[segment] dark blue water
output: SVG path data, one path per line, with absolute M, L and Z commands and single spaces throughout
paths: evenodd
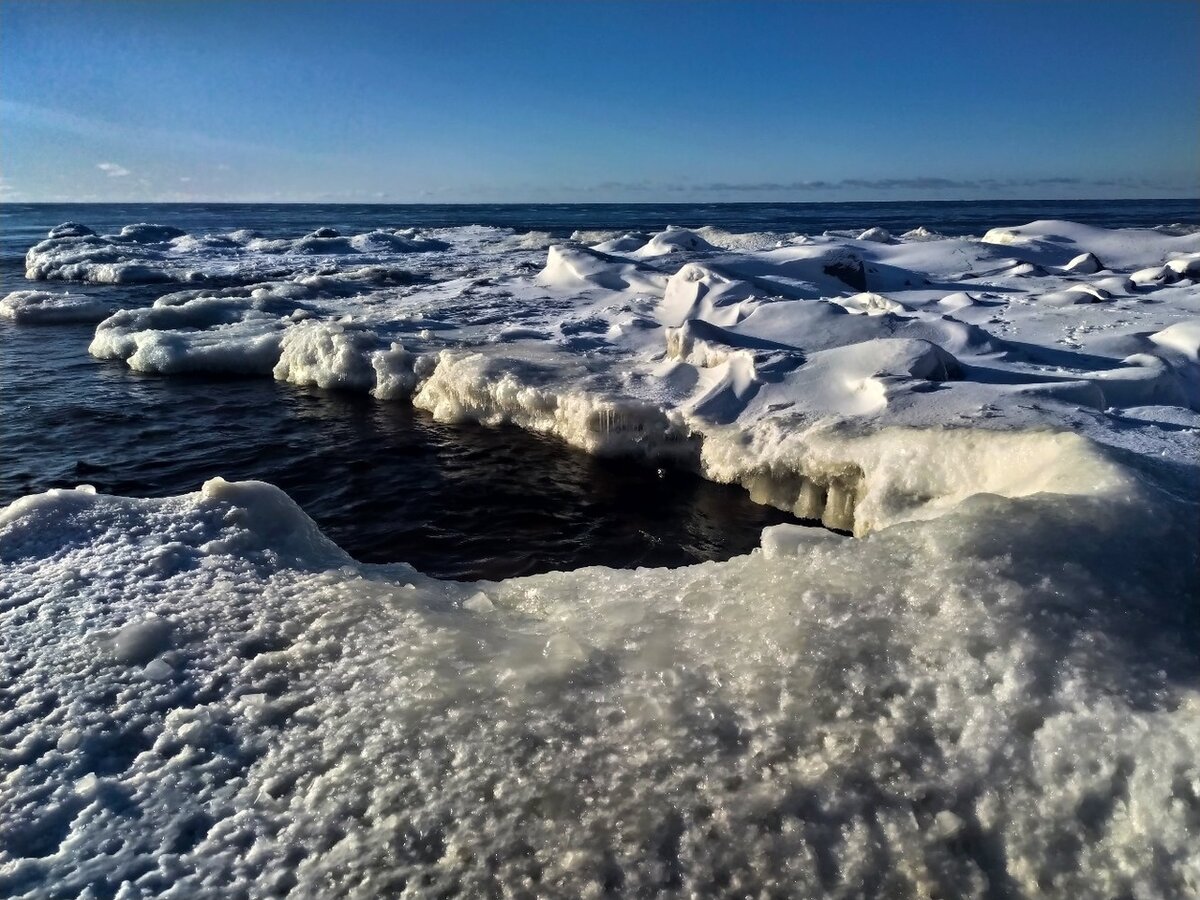
M 265 479 L 287 490 L 333 539 L 363 561 L 407 561 L 431 575 L 460 578 L 496 578 L 585 565 L 676 565 L 744 553 L 757 545 L 761 528 L 789 517 L 754 503 L 738 488 L 714 485 L 677 471 L 660 473 L 631 461 L 595 459 L 519 430 L 440 425 L 401 404 L 253 379 L 145 376 L 86 355 L 91 326 L 16 326 L 0 323 L 0 504 L 34 491 L 89 482 L 101 491 L 134 496 L 163 496 L 194 490 L 209 476 Z M 481 224 L 565 234 L 582 228 L 659 229 L 668 224 L 715 225 L 726 229 L 817 232 L 880 225 L 897 232 L 921 225 L 947 234 L 972 233 L 1040 218 L 1064 218 L 1114 227 L 1200 222 L 1197 201 L 1020 202 L 978 203 L 444 206 L 48 204 L 0 206 L 0 293 L 34 286 L 23 278 L 23 252 L 52 226 L 73 219 L 102 232 L 145 220 L 200 233 L 252 228 L 271 236 L 295 236 L 329 224 L 351 234 L 379 227 L 429 227 Z M 170 286 L 69 286 L 73 290 L 109 297 L 119 306 L 146 306 Z
M 734 231 L 773 231 L 819 233 L 825 230 L 862 229 L 878 225 L 896 233 L 920 226 L 948 234 L 979 234 L 993 227 L 1020 224 L 1039 219 L 1062 219 L 1110 227 L 1145 227 L 1178 223 L 1200 224 L 1200 199 L 1179 200 L 983 201 L 935 201 L 820 203 L 612 204 L 147 204 L 7 204 L 0 208 L 1 229 L 33 227 L 38 234 L 63 221 L 79 220 L 100 232 L 140 220 L 172 225 L 193 232 L 252 228 L 270 236 L 297 235 L 325 225 L 349 232 L 360 232 L 376 227 L 444 227 L 477 224 L 545 231 L 562 237 L 577 229 L 661 229 L 667 225 L 694 226 L 711 225 Z

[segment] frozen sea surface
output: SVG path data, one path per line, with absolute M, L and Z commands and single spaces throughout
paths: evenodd
M 153 490 L 112 437 L 97 437 L 105 471 L 78 474 L 84 487 L 29 494 L 0 511 L 0 894 L 19 896 L 600 896 L 1191 897 L 1200 893 L 1200 235 L 1194 203 L 1045 208 L 929 204 L 896 208 L 642 208 L 463 209 L 304 209 L 35 209 L 5 234 L 5 264 L 28 274 L 0 303 L 23 365 L 4 371 L 16 393 L 88 369 L 101 420 L 177 402 L 163 419 L 189 449 Z M 641 461 L 611 482 L 684 528 L 697 475 L 812 525 L 774 524 L 747 555 L 653 570 L 586 567 L 493 581 L 439 581 L 406 564 L 404 531 L 388 545 L 388 566 L 352 558 L 296 504 L 325 498 L 375 514 L 405 491 L 405 466 L 384 464 L 398 440 L 499 457 L 503 481 L 554 466 L 556 441 L 603 461 Z M 74 474 L 74 438 L 44 401 L 20 430 L 13 492 Z M 306 414 L 334 431 L 312 460 L 288 440 Z M 606 474 L 536 498 L 587 509 Z M 455 523 L 465 545 L 489 528 L 535 535 L 482 518 Z M 283 464 L 237 449 L 277 433 Z M 229 476 L 266 475 L 289 488 L 209 477 L 222 461 Z M 449 465 L 469 485 L 482 471 L 470 460 Z M 383 415 L 399 426 L 346 426 Z M 722 509 L 712 529 L 737 531 Z

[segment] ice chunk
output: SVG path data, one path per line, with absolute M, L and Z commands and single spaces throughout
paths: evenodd
M 51 228 L 47 235 L 49 238 L 72 237 L 80 237 L 96 234 L 93 230 L 82 224 L 71 222 L 67 222 Z
M 112 639 L 110 645 L 114 656 L 123 663 L 140 665 L 147 663 L 169 647 L 172 630 L 170 621 L 154 616 L 123 626 Z
M 1080 274 L 1093 274 L 1106 268 L 1094 254 L 1089 252 L 1085 252 L 1070 260 L 1063 268 L 1067 271 L 1074 272 Z
M 630 254 L 637 258 L 650 258 L 662 256 L 681 251 L 696 252 L 710 252 L 717 249 L 693 231 L 676 226 L 669 226 L 666 230 L 653 235 L 648 242 Z
M 860 241 L 866 241 L 887 244 L 893 243 L 894 239 L 890 233 L 885 229 L 881 227 L 871 227 L 859 234 L 857 239 Z
M 376 378 L 372 355 L 380 343 L 377 335 L 371 331 L 328 322 L 304 321 L 289 327 L 282 337 L 279 358 L 273 369 L 274 379 L 303 385 L 310 384 L 325 388 L 345 388 L 365 391 L 374 388 Z
M 31 290 L 13 291 L 0 300 L 0 317 L 22 324 L 96 323 L 110 315 L 113 309 L 108 302 L 89 296 Z

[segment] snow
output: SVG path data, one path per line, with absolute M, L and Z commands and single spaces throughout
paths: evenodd
M 1200 292 L 1164 262 L 1185 260 L 1200 234 L 1103 229 L 1051 221 L 991 232 L 982 240 L 926 234 L 885 243 L 826 235 L 748 240 L 741 250 L 737 240 L 709 229 L 666 229 L 626 253 L 598 251 L 570 241 L 539 249 L 506 229 L 445 229 L 430 236 L 455 248 L 456 267 L 438 279 L 397 267 L 406 249 L 361 266 L 359 252 L 344 253 L 342 268 L 306 269 L 262 283 L 168 293 L 148 309 L 121 311 L 98 326 L 91 352 L 153 372 L 214 371 L 271 375 L 281 381 L 358 391 L 413 404 L 448 422 L 507 423 L 554 436 L 586 452 L 632 454 L 691 468 L 708 478 L 745 485 L 756 498 L 858 534 L 941 511 L 989 482 L 976 469 L 994 464 L 942 432 L 1031 433 L 1077 431 L 1099 446 L 1145 451 L 1146 436 L 1119 413 L 1124 407 L 1200 408 L 1200 368 L 1186 331 L 1200 314 Z M 881 459 L 860 460 L 854 440 L 813 436 L 931 429 L 966 458 L 945 457 L 943 465 L 974 472 L 960 490 L 941 483 L 919 502 L 894 503 L 885 511 L 864 500 L 894 491 L 894 474 Z M 1188 429 L 1169 437 L 1156 432 L 1157 454 L 1188 463 Z M 1081 246 L 1104 254 L 1106 270 L 1079 264 Z M 1137 273 L 1156 264 L 1173 277 L 1137 280 Z M 343 237 L 323 228 L 304 239 L 336 242 Z M 831 505 L 849 470 L 853 489 Z M 829 450 L 817 461 L 811 441 Z
M 1157 344 L 1177 351 L 1193 362 L 1200 362 L 1200 319 L 1180 321 L 1150 336 L 1150 340 Z
M 677 226 L 670 226 L 665 230 L 652 236 L 646 244 L 630 253 L 635 258 L 651 258 L 683 251 L 711 251 L 717 249 L 697 233 Z
M 244 231 L 194 237 L 138 224 L 101 238 L 69 224 L 30 251 L 30 278 L 199 281 L 144 308 L 120 310 L 98 324 L 90 352 L 150 372 L 229 371 L 410 403 L 445 422 L 511 423 L 584 450 L 688 468 L 824 527 L 776 525 L 747 557 L 671 570 L 581 569 L 495 583 L 435 582 L 404 565 L 360 565 L 327 540 L 287 496 L 267 484 L 212 481 L 186 496 L 142 501 L 68 489 L 19 499 L 0 514 L 0 650 L 8 677 L 0 719 L 0 894 L 143 895 L 481 895 L 1190 896 L 1200 892 L 1200 694 L 1196 693 L 1200 398 L 1200 234 L 1184 229 L 1111 229 L 1038 221 L 970 239 L 917 229 L 898 236 L 734 234 L 706 228 L 574 234 L 571 241 L 484 227 L 267 238 Z M 64 306 L 67 294 L 10 306 Z
M 867 241 L 888 244 L 892 243 L 894 239 L 890 233 L 886 229 L 879 227 L 873 227 L 865 230 L 857 236 L 859 241 Z

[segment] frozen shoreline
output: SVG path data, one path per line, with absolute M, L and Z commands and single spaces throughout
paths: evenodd
M 11 682 L 0 810 L 0 888 L 31 897 L 48 881 L 77 890 L 101 878 L 179 897 L 232 884 L 256 896 L 291 888 L 353 894 L 524 891 L 585 895 L 674 891 L 1185 896 L 1200 889 L 1200 730 L 1196 440 L 1200 430 L 1200 235 L 1039 222 L 969 240 L 932 235 L 790 236 L 670 229 L 657 235 L 583 234 L 586 244 L 479 228 L 402 235 L 405 245 L 316 233 L 280 248 L 135 229 L 139 241 L 69 234 L 30 250 L 30 273 L 105 281 L 137 276 L 193 286 L 99 323 L 91 353 L 152 372 L 233 371 L 407 399 L 441 419 L 515 423 L 589 450 L 670 459 L 862 539 L 788 525 L 766 530 L 761 551 L 728 562 L 632 572 L 593 568 L 475 585 L 430 580 L 403 566 L 361 566 L 332 545 L 286 496 L 265 484 L 210 482 L 197 495 L 141 501 L 64 490 L 22 499 L 0 513 L 0 624 Z M 295 270 L 284 279 L 218 286 L 249 258 L 249 272 Z M 337 267 L 312 241 L 339 241 Z M 21 308 L 63 308 L 41 297 Z
M 1042 221 L 1017 229 L 994 229 L 979 239 L 947 238 L 919 228 L 899 239 L 875 228 L 856 238 L 672 229 L 653 234 L 576 233 L 594 246 L 480 227 L 404 233 L 401 245 L 384 245 L 378 231 L 348 237 L 326 228 L 294 240 L 265 240 L 253 232 L 167 238 L 159 226 L 128 226 L 113 237 L 99 237 L 76 225 L 29 250 L 27 275 L 121 281 L 124 276 L 206 281 L 271 267 L 296 271 L 287 279 L 165 293 L 152 307 L 118 312 L 99 323 L 90 353 L 148 372 L 232 372 L 409 401 L 444 421 L 506 422 L 559 438 L 590 453 L 623 453 L 679 463 L 713 480 L 741 484 L 773 505 L 861 534 L 895 521 L 929 516 L 979 490 L 1019 497 L 1018 477 L 997 483 L 985 443 L 957 432 L 1029 432 L 1016 440 L 1028 467 L 1054 469 L 1063 439 L 1037 435 L 1073 429 L 1097 443 L 1186 462 L 1200 404 L 1200 232 L 1111 229 Z M 927 443 L 942 443 L 940 471 L 896 473 L 860 448 L 885 429 L 928 459 Z M 1071 492 L 1073 460 L 1052 481 Z M 948 428 L 944 439 L 917 433 Z M 1032 477 L 1030 492 L 1050 482 Z

